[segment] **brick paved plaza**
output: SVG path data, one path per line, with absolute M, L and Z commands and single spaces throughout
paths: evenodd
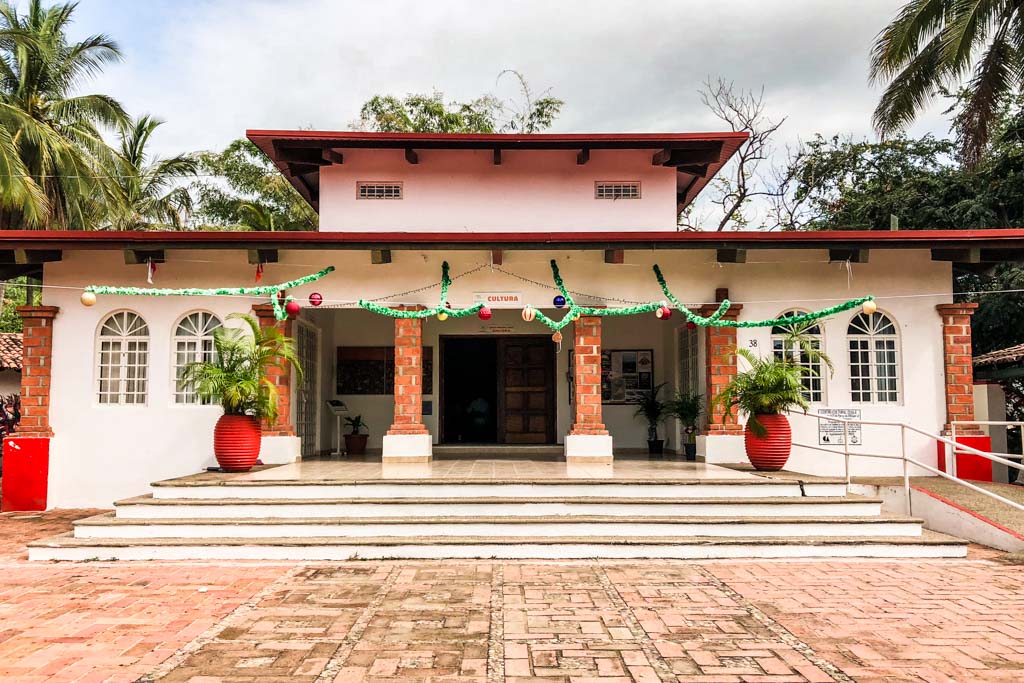
M 0 681 L 165 681 L 169 682 L 316 681 L 566 681 L 614 683 L 632 681 L 1024 681 L 1024 568 L 991 561 L 995 553 L 974 549 L 968 561 L 592 562 L 384 561 L 325 564 L 231 562 L 27 563 L 24 542 L 61 531 L 89 511 L 0 516 Z

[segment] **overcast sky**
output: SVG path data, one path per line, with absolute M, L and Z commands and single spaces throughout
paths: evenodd
M 816 134 L 871 135 L 870 116 L 879 92 L 867 82 L 870 43 L 905 0 L 615 0 L 521 0 L 517 2 L 350 0 L 80 0 L 74 33 L 107 32 L 121 44 L 126 59 L 100 76 L 90 88 L 116 96 L 132 114 L 150 113 L 168 120 L 153 142 L 161 153 L 214 148 L 242 135 L 246 128 L 294 128 L 343 129 L 355 119 L 361 104 L 373 94 L 441 90 L 452 99 L 471 99 L 483 93 L 514 95 L 511 79 L 496 84 L 496 75 L 506 67 L 520 70 L 536 90 L 547 89 L 567 102 L 554 132 L 659 132 L 720 130 L 723 126 L 701 107 L 696 90 L 706 76 L 724 77 L 745 88 L 762 88 L 772 117 L 789 117 L 780 134 L 780 144 Z M 947 132 L 938 105 L 909 132 Z

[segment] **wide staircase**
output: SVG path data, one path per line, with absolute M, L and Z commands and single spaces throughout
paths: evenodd
M 117 502 L 115 511 L 76 522 L 73 533 L 32 543 L 28 552 L 31 560 L 190 559 L 340 560 L 382 558 L 800 558 L 823 557 L 929 558 L 966 556 L 965 541 L 923 530 L 919 519 L 881 514 L 881 500 L 847 494 L 843 481 L 817 478 L 804 480 L 746 476 L 723 470 L 721 479 L 711 474 L 648 479 L 625 476 L 602 477 L 489 479 L 376 477 L 371 479 L 235 478 L 205 474 L 154 483 L 151 494 Z

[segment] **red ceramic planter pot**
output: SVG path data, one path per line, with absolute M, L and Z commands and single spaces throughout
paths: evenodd
M 779 471 L 786 465 L 791 452 L 792 438 L 790 425 L 786 416 L 781 414 L 772 415 L 757 415 L 757 420 L 767 429 L 767 434 L 763 437 L 756 436 L 751 430 L 748 424 L 744 431 L 746 452 L 751 463 L 757 471 Z
M 261 432 L 258 421 L 254 417 L 235 415 L 221 415 L 214 429 L 214 452 L 219 465 L 226 472 L 244 472 L 250 470 L 256 462 L 260 454 Z

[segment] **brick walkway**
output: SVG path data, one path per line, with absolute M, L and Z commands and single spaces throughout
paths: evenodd
M 0 680 L 6 681 L 323 682 L 386 681 L 550 681 L 615 683 L 669 681 L 959 681 L 1024 679 L 1024 569 L 982 559 L 947 561 L 545 563 L 489 561 L 324 563 L 29 563 L 24 560 L 23 542 L 60 531 L 83 512 L 62 512 L 35 516 L 0 514 Z

